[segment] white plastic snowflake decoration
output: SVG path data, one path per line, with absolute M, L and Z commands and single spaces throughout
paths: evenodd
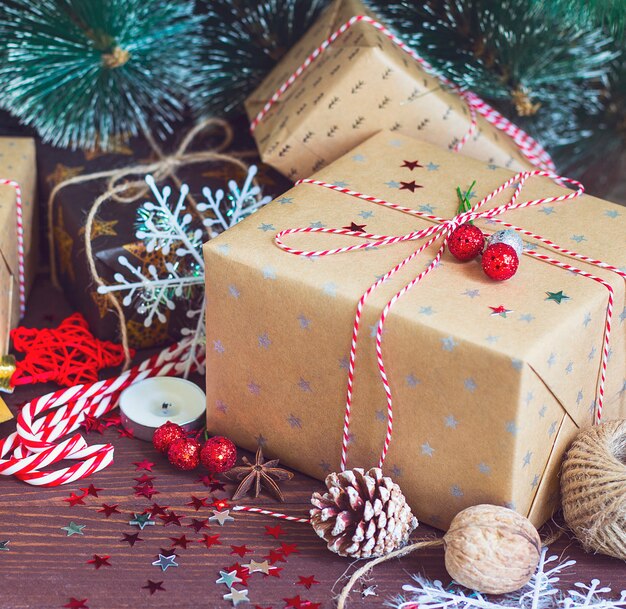
M 189 188 L 183 184 L 173 208 L 169 200 L 172 192 L 168 185 L 159 190 L 152 175 L 146 176 L 145 180 L 153 195 L 154 201 L 145 201 L 138 210 L 138 222 L 140 227 L 136 232 L 137 238 L 143 240 L 149 254 L 159 252 L 162 257 L 162 265 L 135 265 L 124 255 L 118 257 L 118 263 L 129 272 L 115 272 L 114 279 L 115 283 L 97 288 L 99 293 L 123 293 L 122 305 L 126 307 L 135 305 L 138 313 L 144 316 L 144 326 L 150 327 L 155 318 L 162 323 L 167 321 L 166 310 L 174 311 L 178 306 L 186 306 L 189 325 L 181 330 L 181 334 L 188 344 L 188 363 L 184 372 L 185 376 L 194 368 L 201 370 L 205 352 L 204 318 L 205 298 L 189 299 L 190 290 L 204 284 L 204 263 L 201 251 L 202 242 L 226 230 L 270 201 L 271 197 L 261 195 L 261 189 L 253 183 L 257 170 L 256 166 L 251 166 L 241 189 L 233 179 L 228 182 L 229 193 L 219 189 L 214 193 L 206 186 L 202 191 L 207 200 L 196 205 L 206 232 L 199 228 L 193 228 L 193 215 L 188 212 L 186 204 Z
M 605 596 L 611 592 L 610 588 L 600 586 L 600 581 L 594 578 L 589 585 L 581 583 L 575 584 L 576 589 L 568 591 L 566 596 L 557 586 L 561 572 L 575 564 L 574 560 L 559 562 L 557 556 L 547 556 L 547 548 L 543 548 L 536 572 L 529 583 L 519 591 L 494 601 L 485 595 L 454 585 L 444 588 L 440 580 L 431 581 L 421 576 L 413 576 L 415 584 L 404 585 L 402 589 L 410 594 L 410 598 L 401 597 L 392 606 L 399 609 L 491 609 L 626 609 L 626 591 L 622 591 L 620 597 L 611 599 Z

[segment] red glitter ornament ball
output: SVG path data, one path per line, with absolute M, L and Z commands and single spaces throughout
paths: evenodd
M 482 256 L 482 267 L 487 276 L 496 281 L 501 281 L 509 279 L 515 275 L 519 265 L 519 259 L 514 249 L 509 245 L 500 242 L 488 246 Z
M 181 438 L 172 443 L 168 451 L 168 459 L 174 466 L 182 470 L 193 470 L 199 465 L 200 459 L 200 452 L 201 448 L 199 442 L 191 438 Z
M 448 248 L 451 254 L 460 261 L 468 261 L 474 259 L 483 251 L 485 239 L 482 232 L 477 226 L 466 223 L 455 228 L 448 240 Z
M 200 458 L 202 465 L 208 469 L 210 473 L 222 473 L 228 471 L 235 465 L 237 458 L 237 451 L 233 442 L 228 438 L 221 436 L 214 436 L 206 441 L 202 448 Z
M 173 442 L 179 439 L 187 437 L 182 427 L 174 423 L 168 421 L 155 430 L 153 437 L 153 445 L 160 453 L 167 453 Z

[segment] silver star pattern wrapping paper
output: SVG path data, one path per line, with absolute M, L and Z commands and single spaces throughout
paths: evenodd
M 26 288 L 29 289 L 33 282 L 37 261 L 37 233 L 35 211 L 36 168 L 35 143 L 32 138 L 2 137 L 0 141 L 0 179 L 12 180 L 18 183 L 22 192 Z M 2 185 L 0 189 L 0 356 L 9 352 L 9 330 L 16 327 L 20 319 L 18 252 L 16 221 L 16 191 L 12 186 Z
M 370 24 L 361 22 L 354 24 L 315 59 L 279 99 L 256 127 L 254 134 L 262 160 L 293 180 L 306 177 L 324 167 L 381 129 L 388 129 L 451 149 L 470 131 L 471 119 L 467 104 L 448 86 L 422 68 L 418 62 Z M 355 15 L 365 15 L 377 18 L 360 0 L 335 0 L 312 28 L 285 56 L 247 100 L 245 105 L 250 120 L 254 119 L 272 96 L 324 40 Z M 533 168 L 511 139 L 479 116 L 475 133 L 462 148 L 461 154 L 513 169 Z
M 579 428 L 592 425 L 608 296 L 603 285 L 524 254 L 517 275 L 505 283 L 487 279 L 478 260 L 461 264 L 446 251 L 440 265 L 393 307 L 385 325 L 382 347 L 394 400 L 394 433 L 384 469 L 400 485 L 419 520 L 445 529 L 456 513 L 472 504 L 487 503 L 512 507 L 540 526 L 558 505 L 558 473 L 563 454 Z M 254 451 L 259 441 L 269 456 L 319 479 L 339 469 L 350 343 L 356 305 L 364 290 L 417 247 L 415 242 L 310 259 L 286 253 L 273 242 L 277 231 L 298 227 L 346 227 L 353 222 L 378 235 L 398 235 L 432 226 L 432 222 L 315 185 L 300 184 L 205 246 L 207 306 L 207 376 L 208 428 L 211 433 L 228 435 L 239 445 Z M 513 173 L 388 131 L 379 133 L 313 177 L 448 219 L 454 216 L 458 207 L 457 186 L 466 189 L 476 180 L 470 199 L 473 204 L 509 179 Z M 375 292 L 365 305 L 357 357 L 348 468 L 376 466 L 386 431 L 386 401 L 375 360 L 375 326 L 388 299 L 429 264 L 439 247 L 438 241 Z M 622 207 L 585 195 L 577 199 L 509 212 L 500 218 L 581 253 L 626 269 L 626 213 Z M 626 415 L 626 314 L 623 279 L 614 273 L 557 255 L 554 251 L 538 244 L 538 250 L 605 279 L 616 292 L 603 419 Z M 284 237 L 289 246 L 313 251 L 362 242 L 347 236 L 310 233 Z M 532 178 L 525 185 L 519 202 L 567 192 L 547 178 Z M 510 186 L 484 207 L 491 208 L 507 202 L 515 190 Z M 502 226 L 482 220 L 476 223 L 487 234 Z M 420 162 L 413 170 L 403 166 L 407 160 Z

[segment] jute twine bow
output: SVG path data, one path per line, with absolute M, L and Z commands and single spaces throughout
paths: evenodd
M 85 252 L 92 281 L 99 287 L 106 284 L 97 271 L 91 238 L 92 228 L 101 205 L 109 199 L 122 204 L 133 203 L 145 196 L 148 190 L 144 180 L 145 174 L 152 174 L 157 182 L 170 179 L 181 189 L 182 182 L 175 173 L 181 168 L 199 163 L 222 162 L 233 165 L 247 173 L 249 165 L 233 154 L 223 153 L 233 141 L 233 130 L 227 122 L 221 119 L 209 118 L 197 124 L 186 134 L 177 150 L 171 155 L 165 155 L 150 133 L 146 130 L 144 134 L 150 146 L 159 159 L 153 162 L 133 165 L 122 168 L 75 176 L 57 184 L 52 191 L 48 200 L 48 220 L 49 250 L 52 282 L 59 288 L 59 283 L 56 267 L 56 257 L 53 212 L 54 201 L 59 191 L 68 186 L 86 183 L 96 180 L 107 179 L 106 189 L 92 204 L 86 219 L 84 238 Z M 131 358 L 125 314 L 122 306 L 117 298 L 110 292 L 106 295 L 119 320 L 120 336 L 125 356 L 125 370 L 130 363 Z M 198 151 L 189 151 L 191 144 L 200 134 L 213 129 L 221 131 L 221 141 L 210 150 Z M 193 209 L 197 209 L 197 203 L 190 193 L 186 198 Z
M 626 419 L 621 419 L 588 429 L 579 434 L 569 450 L 562 469 L 561 482 L 563 513 L 567 524 L 587 551 L 600 553 L 626 560 Z

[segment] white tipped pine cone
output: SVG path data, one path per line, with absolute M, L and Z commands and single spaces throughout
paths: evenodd
M 418 526 L 418 521 L 413 515 L 399 486 L 388 477 L 383 476 L 381 469 L 373 468 L 366 472 L 359 467 L 340 473 L 332 473 L 324 480 L 329 491 L 323 494 L 315 492 L 310 500 L 315 507 L 310 510 L 311 523 L 317 534 L 327 542 L 328 549 L 342 556 L 357 558 L 365 558 L 383 556 L 406 544 L 411 533 Z

